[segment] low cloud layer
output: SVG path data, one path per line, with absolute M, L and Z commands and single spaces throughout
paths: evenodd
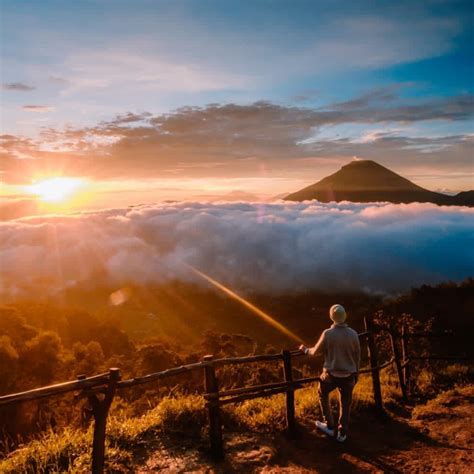
M 270 204 L 181 202 L 62 216 L 41 217 L 5 222 L 0 225 L 3 251 L 0 262 L 3 294 L 26 296 L 41 293 L 54 293 L 65 287 L 92 287 L 105 284 L 117 289 L 128 284 L 161 283 L 176 279 L 206 285 L 186 265 L 191 265 L 234 288 L 246 292 L 284 293 L 314 289 L 335 291 L 354 290 L 387 293 L 398 292 L 420 284 L 463 279 L 473 274 L 474 256 L 471 243 L 474 230 L 473 209 L 419 204 L 399 205 L 383 203 L 367 204 L 345 203 L 274 203 Z

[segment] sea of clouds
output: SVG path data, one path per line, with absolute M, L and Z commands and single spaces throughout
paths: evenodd
M 278 202 L 268 204 L 254 203 L 216 203 L 194 202 L 165 203 L 60 216 L 33 217 L 0 223 L 2 247 L 0 265 L 1 291 L 4 295 L 23 296 L 39 291 L 53 294 L 67 287 L 106 285 L 119 288 L 128 284 L 162 283 L 175 279 L 205 285 L 209 284 L 189 269 L 191 265 L 235 289 L 246 292 L 283 293 L 315 289 L 332 291 L 361 290 L 377 293 L 396 293 L 424 283 L 432 284 L 448 280 L 459 281 L 474 274 L 474 209 L 462 207 L 441 207 L 430 204 L 397 205 L 386 203 L 321 203 L 314 201 L 302 203 Z

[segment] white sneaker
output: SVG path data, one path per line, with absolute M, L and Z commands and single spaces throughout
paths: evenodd
M 325 433 L 326 435 L 334 437 L 334 429 L 332 429 L 328 428 L 327 423 L 324 423 L 320 421 L 316 421 L 316 427 L 321 431 Z
M 338 438 L 336 438 L 338 442 L 342 443 L 346 441 L 347 437 L 347 435 L 345 434 L 341 434 L 343 433 L 338 432 L 337 437 Z

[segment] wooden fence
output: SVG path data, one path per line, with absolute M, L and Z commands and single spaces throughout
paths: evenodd
M 108 373 L 87 377 L 82 375 L 76 380 L 0 397 L 0 408 L 9 405 L 79 391 L 78 397 L 87 397 L 94 419 L 94 427 L 92 445 L 92 473 L 103 473 L 105 458 L 106 425 L 109 410 L 117 390 L 128 388 L 157 381 L 174 376 L 196 371 L 203 371 L 205 392 L 203 394 L 208 412 L 210 445 L 211 455 L 217 460 L 223 459 L 224 453 L 220 406 L 257 398 L 267 397 L 282 393 L 286 394 L 286 424 L 289 434 L 295 433 L 296 428 L 294 392 L 308 384 L 319 381 L 319 377 L 293 379 L 292 361 L 304 355 L 298 350 L 294 351 L 284 350 L 280 354 L 258 355 L 216 359 L 211 355 L 204 356 L 202 361 L 126 380 L 121 380 L 120 370 L 112 367 Z M 371 373 L 375 409 L 377 413 L 383 413 L 383 404 L 380 380 L 380 371 L 394 363 L 396 367 L 403 399 L 408 398 L 407 387 L 409 383 L 409 364 L 415 360 L 439 360 L 443 358 L 423 357 L 409 356 L 408 351 L 408 340 L 414 337 L 431 337 L 431 334 L 409 334 L 404 326 L 400 335 L 392 327 L 387 331 L 391 341 L 392 355 L 391 359 L 379 365 L 377 348 L 374 336 L 383 329 L 375 327 L 371 319 L 364 318 L 365 330 L 358 338 L 367 340 L 367 351 L 370 367 L 360 370 L 358 374 Z M 284 381 L 220 391 L 216 368 L 229 365 L 252 364 L 262 362 L 274 362 L 283 364 Z M 456 360 L 461 358 L 444 358 Z

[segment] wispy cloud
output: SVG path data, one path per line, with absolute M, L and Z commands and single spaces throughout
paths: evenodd
M 329 70 L 374 69 L 422 59 L 443 54 L 452 48 L 454 39 L 463 30 L 462 21 L 452 16 L 443 18 L 426 11 L 422 12 L 419 8 L 413 8 L 411 14 L 402 13 L 403 8 L 410 8 L 401 4 L 390 13 L 390 7 L 382 14 L 356 14 L 332 18 L 325 28 L 321 29 L 316 37 L 292 60 L 308 67 L 312 64 L 320 65 L 321 73 Z
M 399 97 L 398 92 L 406 85 L 402 84 L 392 84 L 392 85 L 381 87 L 377 87 L 357 97 L 347 101 L 332 104 L 330 107 L 337 110 L 349 110 L 354 109 L 359 110 L 362 108 L 366 108 L 373 105 L 380 104 L 386 104 L 393 101 Z
M 54 107 L 45 105 L 24 105 L 23 104 L 22 109 L 30 112 L 34 112 L 41 113 L 48 112 L 54 110 Z
M 49 82 L 58 86 L 66 86 L 70 85 L 70 81 L 69 80 L 59 76 L 54 75 L 50 75 L 48 78 L 48 80 Z
M 63 67 L 69 74 L 69 86 L 65 91 L 66 95 L 84 89 L 130 88 L 139 87 L 150 93 L 154 91 L 166 92 L 177 91 L 189 92 L 210 91 L 239 88 L 249 84 L 249 78 L 242 74 L 236 74 L 223 72 L 209 66 L 190 61 L 182 62 L 143 53 L 139 51 L 132 53 L 126 52 L 122 49 L 106 49 L 99 52 L 95 50 L 79 52 L 68 58 Z
M 35 87 L 24 83 L 16 82 L 12 82 L 14 83 L 3 83 L 1 88 L 5 90 L 16 91 L 26 92 L 30 91 L 35 90 Z

